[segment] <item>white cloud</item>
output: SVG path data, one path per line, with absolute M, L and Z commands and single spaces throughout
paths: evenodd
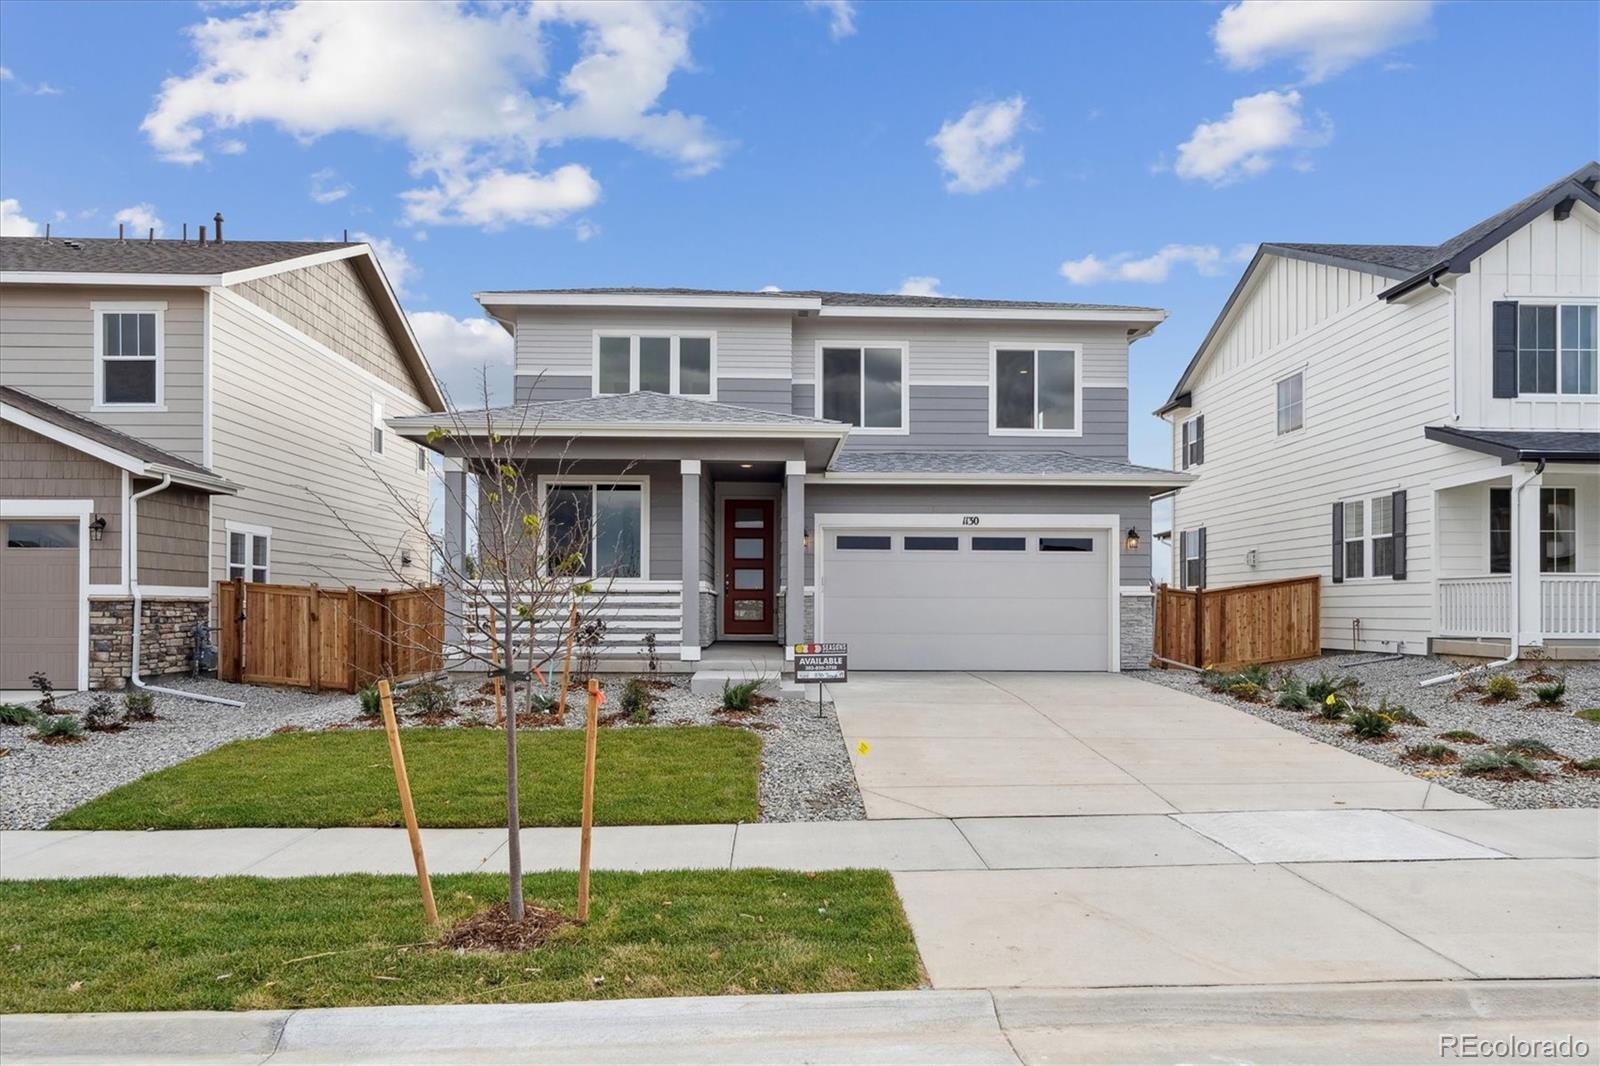
M 1152 255 L 1137 259 L 1132 253 L 1119 253 L 1103 259 L 1093 254 L 1074 260 L 1063 261 L 1058 272 L 1072 284 L 1085 285 L 1109 281 L 1147 283 L 1164 283 L 1175 266 L 1186 263 L 1192 265 L 1198 274 L 1210 276 L 1220 273 L 1224 263 L 1247 262 L 1254 254 L 1254 246 L 1240 244 L 1225 255 L 1216 245 L 1167 244 Z
M 15 79 L 15 74 L 9 67 L 0 66 L 0 81 L 10 81 Z
M 21 213 L 19 200 L 13 198 L 0 199 L 0 236 L 15 237 L 27 237 L 38 236 L 42 231 L 41 225 Z
M 310 174 L 310 197 L 315 203 L 327 205 L 347 197 L 353 188 L 349 183 L 339 181 L 337 171 L 332 168 L 324 168 Z
M 1279 154 L 1291 149 L 1306 150 L 1326 144 L 1332 134 L 1331 120 L 1321 114 L 1316 128 L 1308 127 L 1301 111 L 1302 98 L 1298 91 L 1269 91 L 1235 100 L 1226 118 L 1197 125 L 1190 139 L 1179 146 L 1175 170 L 1179 177 L 1223 184 L 1264 173 L 1274 165 Z M 1309 166 L 1303 155 L 1299 162 Z
M 362 230 L 350 233 L 351 240 L 367 243 L 371 246 L 390 284 L 397 296 L 403 297 L 408 294 L 410 283 L 420 276 L 421 270 L 413 263 L 404 247 L 387 238 L 375 236 Z
M 781 287 L 773 284 L 762 285 L 759 291 L 765 293 L 778 293 L 783 291 Z
M 975 104 L 956 120 L 946 121 L 928 143 L 936 149 L 940 166 L 947 174 L 946 189 L 951 192 L 978 193 L 1002 184 L 1024 163 L 1023 151 L 1013 142 L 1022 128 L 1025 100 L 1020 94 L 1001 101 Z
M 26 90 L 33 95 L 42 96 L 54 96 L 63 94 L 64 90 L 54 86 L 47 82 L 40 82 Z
M 144 202 L 117 211 L 112 218 L 112 222 L 126 225 L 129 237 L 145 237 L 152 228 L 157 238 L 164 234 L 164 224 L 157 214 L 154 205 Z
M 587 219 L 579 219 L 576 223 L 574 228 L 576 237 L 580 242 L 587 242 L 600 234 L 601 230 L 600 226 Z
M 922 296 L 944 296 L 948 295 L 938 291 L 941 282 L 940 278 L 933 276 L 908 276 L 902 282 L 897 291 L 899 295 Z
M 210 137 L 256 122 L 271 124 L 306 142 L 337 132 L 355 132 L 403 143 L 412 154 L 411 172 L 428 183 L 405 193 L 408 221 L 499 226 L 512 223 L 549 225 L 599 199 L 599 182 L 578 162 L 542 171 L 538 159 L 548 147 L 584 138 L 620 142 L 673 161 L 684 174 L 702 174 L 719 166 L 728 148 L 702 117 L 662 108 L 660 101 L 673 75 L 690 67 L 689 36 L 697 8 L 681 2 L 585 4 L 556 0 L 526 6 L 390 3 L 336 4 L 305 1 L 207 19 L 189 30 L 199 60 L 192 74 L 167 79 L 141 127 L 162 157 L 182 164 L 203 160 Z M 576 56 L 563 71 L 552 63 Z
M 498 324 L 484 317 L 458 319 L 446 312 L 422 311 L 409 314 L 411 325 L 431 366 L 456 405 L 469 408 L 481 406 L 484 399 L 484 374 L 488 375 L 490 404 L 510 399 L 509 390 L 513 360 L 513 338 Z
M 807 8 L 828 13 L 829 17 L 829 32 L 832 39 L 836 41 L 853 35 L 857 32 L 855 24 L 856 8 L 852 0 L 806 0 Z
M 1299 66 L 1307 83 L 1318 83 L 1357 64 L 1425 34 L 1432 14 L 1433 0 L 1240 0 L 1225 7 L 1212 30 L 1217 55 L 1232 69 L 1251 70 L 1277 59 L 1292 59 Z
M 220 154 L 229 155 L 240 155 L 245 153 L 248 148 L 245 141 L 238 139 L 226 139 L 216 144 L 216 149 Z

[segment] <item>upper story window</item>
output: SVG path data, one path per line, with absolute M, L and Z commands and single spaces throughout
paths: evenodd
M 1524 304 L 1518 306 L 1518 361 L 1517 390 L 1519 394 L 1595 394 L 1600 384 L 1597 378 L 1597 307 L 1593 305 Z
M 1276 387 L 1276 410 L 1277 434 L 1282 435 L 1303 428 L 1303 372 L 1298 372 L 1278 381 Z
M 1078 353 L 1075 349 L 1002 347 L 997 345 L 992 348 L 991 377 L 991 434 L 1042 434 L 1080 435 L 1081 393 L 1078 382 Z
M 160 408 L 163 404 L 164 304 L 94 303 L 93 307 L 95 319 L 94 407 L 99 408 Z
M 371 425 L 370 448 L 371 455 L 375 457 L 381 456 L 384 451 L 384 437 L 385 433 L 383 401 L 375 395 L 372 399 L 371 412 Z
M 897 344 L 852 346 L 838 345 L 819 346 L 819 367 L 816 408 L 819 417 L 848 423 L 863 432 L 907 433 L 906 346 Z
M 595 393 L 600 395 L 647 391 L 678 395 L 714 398 L 714 335 L 653 335 L 596 333 L 595 352 Z
M 1181 422 L 1180 458 L 1181 466 L 1184 469 L 1203 463 L 1204 415 L 1197 415 Z

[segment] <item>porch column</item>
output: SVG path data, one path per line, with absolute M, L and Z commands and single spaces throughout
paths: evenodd
M 681 642 L 680 661 L 698 661 L 701 657 L 699 617 L 700 551 L 702 535 L 701 526 L 701 461 L 680 460 L 682 479 L 681 514 Z
M 1515 585 L 1513 593 L 1517 598 L 1517 633 L 1515 638 L 1521 646 L 1543 646 L 1540 553 L 1540 495 L 1543 475 L 1534 471 L 1522 478 L 1513 478 L 1513 542 Z
M 458 648 L 464 643 L 463 601 L 459 581 L 467 548 L 466 521 L 468 479 L 464 459 L 446 457 L 443 466 L 443 544 L 445 556 L 444 583 L 445 608 L 444 625 L 445 649 Z
M 785 463 L 785 492 L 784 503 L 785 525 L 784 539 L 786 564 L 785 583 L 786 587 L 784 633 L 786 661 L 793 661 L 793 645 L 804 640 L 805 598 L 804 594 L 805 566 L 804 534 L 805 522 L 804 486 L 806 462 L 791 460 Z

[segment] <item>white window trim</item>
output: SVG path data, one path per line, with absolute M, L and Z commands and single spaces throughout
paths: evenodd
M 990 436 L 1060 437 L 1083 437 L 1083 397 L 1085 389 L 1084 378 L 1083 348 L 1081 344 L 1044 341 L 1009 340 L 990 342 L 988 362 L 988 431 Z M 1074 428 L 1070 430 L 1001 428 L 997 428 L 997 354 L 999 350 L 1032 350 L 1034 354 L 1034 419 L 1038 414 L 1038 386 L 1037 355 L 1040 350 L 1071 352 L 1073 358 L 1074 380 Z
M 1518 299 L 1517 360 L 1517 374 L 1518 400 L 1533 402 L 1567 399 L 1592 402 L 1600 399 L 1600 366 L 1597 366 L 1597 392 L 1567 392 L 1562 390 L 1564 351 L 1562 344 L 1562 316 L 1559 309 L 1569 306 L 1583 306 L 1596 307 L 1597 327 L 1597 339 L 1600 339 L 1600 302 L 1578 298 L 1548 298 Z M 1537 392 L 1522 389 L 1520 372 L 1521 366 L 1520 308 L 1526 306 L 1556 308 L 1556 355 L 1555 392 Z M 1600 353 L 1597 353 L 1597 363 L 1600 363 Z
M 387 444 L 386 436 L 387 428 L 384 422 L 384 403 L 383 398 L 375 394 L 371 396 L 371 421 L 368 433 L 368 441 L 369 455 L 373 458 L 382 458 Z
M 93 322 L 93 395 L 90 411 L 96 412 L 135 411 L 162 412 L 166 411 L 164 389 L 165 367 L 165 314 L 168 304 L 164 301 L 92 301 L 91 306 Z M 107 313 L 152 313 L 155 317 L 155 397 L 152 403 L 107 403 L 103 401 L 104 372 L 103 365 L 105 359 L 103 319 Z
M 1200 562 L 1202 557 L 1199 553 L 1199 527 L 1192 529 L 1183 530 L 1179 531 L 1179 548 L 1178 552 L 1179 572 L 1179 587 L 1183 589 L 1194 589 L 1200 587 L 1198 583 L 1193 584 L 1189 583 L 1188 565 L 1190 561 Z M 1188 549 L 1192 542 L 1196 550 L 1195 555 L 1188 555 Z
M 78 646 L 76 676 L 76 687 L 80 692 L 88 688 L 89 641 L 90 545 L 89 523 L 95 511 L 95 501 L 89 500 L 42 499 L 0 499 L 0 518 L 76 520 L 78 524 Z
M 273 539 L 271 527 L 225 521 L 224 528 L 224 571 L 232 581 L 231 534 L 238 533 L 246 535 L 246 546 L 247 558 L 244 563 L 244 580 L 248 583 L 270 583 L 272 568 L 272 543 Z M 253 537 L 259 537 L 267 542 L 266 559 L 266 573 L 264 582 L 254 582 L 250 574 L 255 568 L 252 562 L 250 553 Z
M 1350 503 L 1361 503 L 1363 507 L 1363 526 L 1359 538 L 1351 536 L 1349 529 L 1345 526 L 1341 550 L 1353 540 L 1362 540 L 1363 575 L 1353 578 L 1348 572 L 1348 564 L 1346 560 L 1343 582 L 1350 583 L 1372 581 L 1393 582 L 1393 573 L 1381 575 L 1374 574 L 1375 560 L 1373 522 L 1375 512 L 1374 505 L 1381 501 L 1389 501 L 1392 505 L 1393 493 L 1381 492 L 1377 494 L 1340 499 L 1341 508 Z M 1390 532 L 1378 535 L 1375 539 L 1394 539 L 1393 516 L 1391 512 Z
M 544 517 L 548 514 L 547 497 L 550 487 L 588 486 L 591 490 L 598 485 L 637 485 L 641 487 L 641 530 L 640 575 L 636 578 L 620 578 L 574 577 L 573 582 L 592 581 L 610 586 L 614 583 L 650 581 L 650 477 L 646 475 L 620 475 L 612 476 L 585 474 L 580 476 L 540 475 L 535 479 L 540 518 L 541 556 L 548 558 L 548 530 Z
M 1305 427 L 1305 367 L 1300 367 L 1276 378 L 1273 383 L 1274 407 L 1274 428 L 1276 437 L 1286 437 L 1303 431 Z M 1299 424 L 1289 429 L 1279 428 L 1283 408 L 1278 391 L 1282 384 L 1296 377 L 1300 377 L 1300 419 Z
M 815 342 L 814 359 L 814 417 L 822 418 L 824 390 L 823 371 L 823 348 L 856 349 L 862 353 L 861 358 L 864 365 L 864 352 L 865 348 L 896 349 L 900 354 L 901 408 L 899 427 L 883 427 L 851 426 L 849 435 L 908 435 L 910 431 L 910 413 L 909 342 L 892 340 L 820 339 Z M 863 379 L 860 391 L 860 417 L 864 422 L 865 384 Z M 864 367 L 857 372 L 864 376 Z
M 1580 491 L 1576 485 L 1554 485 L 1542 484 L 1539 489 L 1538 514 L 1538 558 L 1540 575 L 1557 577 L 1570 576 L 1585 573 L 1582 563 L 1583 548 Z M 1571 492 L 1573 500 L 1571 533 L 1575 550 L 1572 571 L 1545 570 L 1544 535 L 1547 531 L 1543 529 L 1542 519 L 1544 508 L 1543 493 L 1548 492 Z M 1558 529 L 1550 532 L 1560 533 L 1569 531 Z
M 1190 427 L 1196 425 L 1201 415 L 1196 414 L 1179 421 L 1179 466 L 1180 470 L 1202 465 L 1202 461 L 1191 459 L 1189 455 L 1191 444 L 1199 442 L 1198 433 L 1194 441 L 1189 441 L 1188 432 Z
M 600 343 L 602 337 L 628 337 L 630 344 L 629 393 L 638 392 L 640 377 L 640 337 L 666 337 L 670 339 L 670 394 L 688 399 L 716 401 L 718 378 L 718 333 L 714 331 L 664 329 L 660 330 L 617 330 L 595 329 L 592 333 L 591 374 L 591 396 L 620 395 L 600 392 Z M 685 338 L 708 339 L 710 348 L 709 371 L 709 392 L 689 394 L 680 392 L 680 341 Z

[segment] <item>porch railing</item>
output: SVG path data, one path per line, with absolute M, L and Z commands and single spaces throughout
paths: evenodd
M 1545 636 L 1556 638 L 1600 638 L 1600 574 L 1546 574 L 1541 576 L 1541 627 Z
M 1510 575 L 1441 578 L 1437 580 L 1440 635 L 1446 637 L 1504 637 L 1508 635 L 1511 623 L 1511 605 L 1513 589 Z
M 650 647 L 649 636 L 654 636 L 656 654 L 664 660 L 677 660 L 682 642 L 681 584 L 676 581 L 638 581 L 615 585 L 604 593 L 578 598 L 580 645 L 585 638 L 585 627 L 592 622 L 596 627 L 597 654 L 604 659 L 648 657 Z M 554 654 L 562 650 L 561 641 L 572 600 L 551 598 L 534 618 L 514 617 L 512 626 L 514 654 L 521 662 L 532 640 L 540 652 Z M 465 641 L 468 650 L 486 654 L 489 646 L 484 634 L 489 628 L 489 601 L 495 604 L 498 625 L 504 626 L 500 597 L 485 589 L 485 601 L 475 604 Z

